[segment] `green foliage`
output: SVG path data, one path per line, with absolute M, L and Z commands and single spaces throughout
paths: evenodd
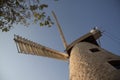
M 48 7 L 48 6 L 49 5 L 40 3 L 40 0 L 0 0 L 0 30 L 3 30 L 1 31 L 6 32 L 10 30 L 13 26 L 13 24 L 23 24 L 24 26 L 28 26 L 31 22 L 38 23 L 40 23 L 40 26 L 46 26 L 50 27 L 53 23 L 50 18 L 50 17 L 46 15 L 46 12 L 44 12 L 44 9 Z

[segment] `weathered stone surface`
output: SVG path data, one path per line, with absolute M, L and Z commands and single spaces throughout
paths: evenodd
M 109 65 L 108 61 L 115 60 L 120 60 L 120 57 L 109 52 L 95 45 L 85 42 L 81 42 L 74 47 L 73 48 L 71 52 L 70 59 L 70 68 L 69 66 L 70 74 L 70 80 L 120 80 L 120 69 L 117 69 L 110 64 Z M 100 50 L 95 52 L 93 52 L 89 50 L 93 48 L 96 48 Z

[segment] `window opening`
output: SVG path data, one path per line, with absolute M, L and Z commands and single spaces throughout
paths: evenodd
M 97 48 L 93 48 L 89 50 L 92 52 L 96 52 L 101 51 Z
M 114 60 L 107 62 L 117 69 L 120 69 L 120 60 Z

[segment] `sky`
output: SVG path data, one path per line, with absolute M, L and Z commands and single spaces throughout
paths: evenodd
M 0 32 L 0 80 L 69 80 L 69 62 L 66 62 L 54 59 L 38 56 L 29 55 L 21 54 L 18 53 L 17 50 L 15 43 L 13 39 L 15 34 L 22 36 L 28 39 L 59 51 L 64 52 L 64 48 L 57 29 L 56 25 L 54 25 L 50 28 L 46 27 L 41 28 L 38 24 L 33 24 L 28 27 L 26 27 L 22 25 L 14 25 L 14 28 L 10 29 L 12 30 L 8 32 Z M 48 3 L 49 5 L 48 9 L 46 9 L 47 13 L 52 17 L 51 13 L 52 9 L 56 14 L 63 31 L 68 44 L 75 40 L 81 36 L 89 32 L 92 28 L 97 26 L 99 29 L 103 31 L 102 37 L 100 39 L 100 43 L 101 47 L 117 55 L 120 55 L 120 33 L 119 35 L 120 29 L 120 1 L 118 0 L 60 0 L 56 2 L 52 0 L 45 0 L 42 2 Z

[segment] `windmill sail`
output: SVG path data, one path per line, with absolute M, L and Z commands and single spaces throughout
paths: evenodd
M 63 33 L 60 25 L 54 12 L 53 10 L 52 13 L 52 14 L 55 19 L 58 30 L 59 30 L 60 36 L 62 40 L 63 44 L 66 50 L 67 46 L 67 42 L 66 41 Z
M 44 46 L 36 43 L 27 39 L 21 37 L 17 35 L 15 35 L 14 38 L 15 41 L 17 46 L 18 52 L 21 53 L 34 55 L 47 57 L 52 58 L 63 60 L 67 60 L 68 59 L 68 55 L 66 54 L 52 49 Z

